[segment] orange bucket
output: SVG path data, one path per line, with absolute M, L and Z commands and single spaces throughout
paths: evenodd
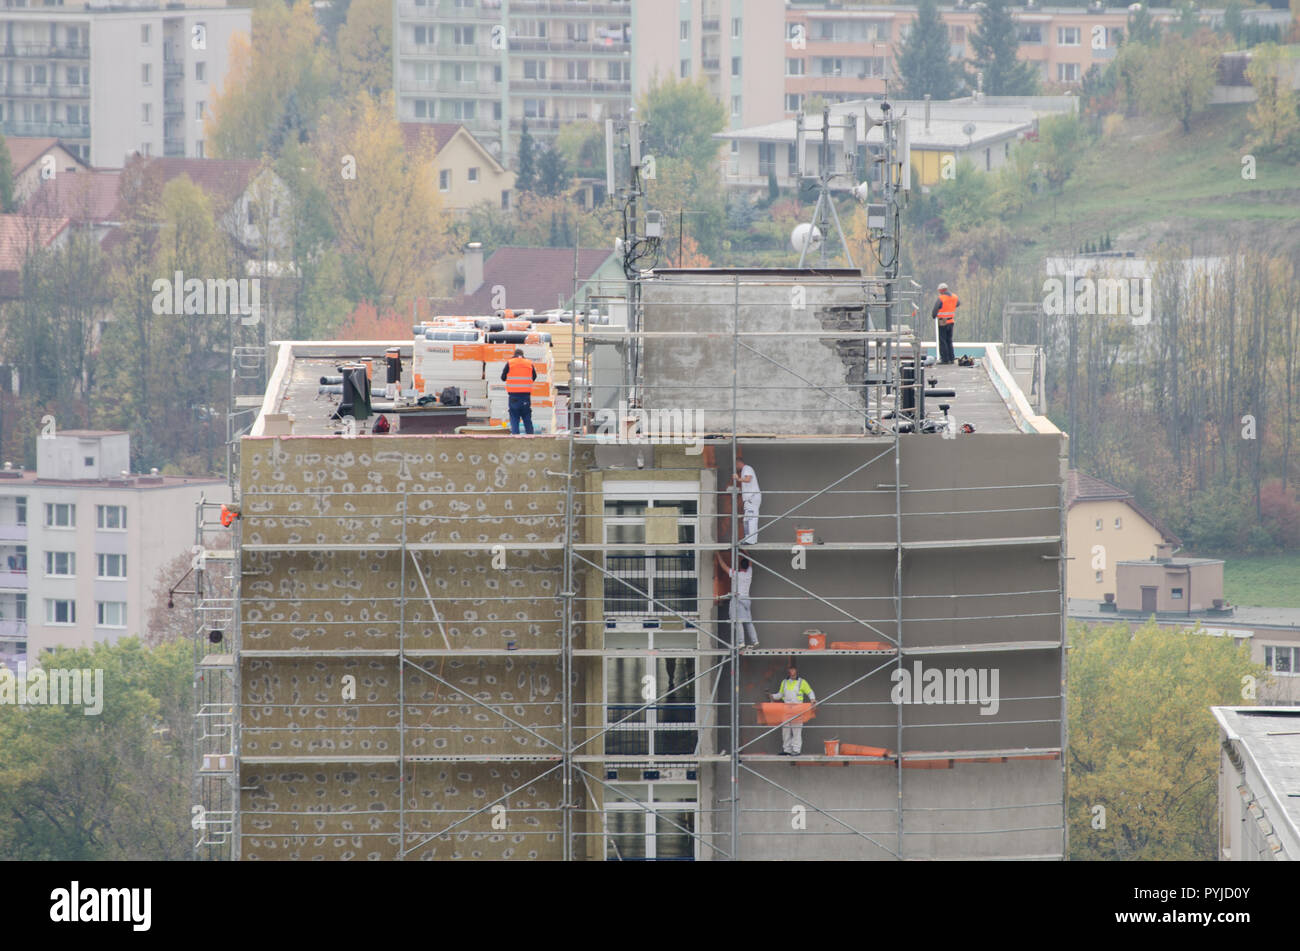
M 826 634 L 819 632 L 807 632 L 808 642 L 808 649 L 815 651 L 824 650 L 826 647 Z
M 796 544 L 806 546 L 814 544 L 814 529 L 796 529 Z
M 838 740 L 824 740 L 825 751 L 825 755 L 830 756 L 835 756 L 839 755 L 839 750 L 840 744 Z

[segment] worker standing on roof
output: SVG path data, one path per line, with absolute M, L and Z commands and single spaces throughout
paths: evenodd
M 745 643 L 755 647 L 760 646 L 753 622 L 750 595 L 753 573 L 751 560 L 744 554 L 739 555 L 737 569 L 732 569 L 722 560 L 721 553 L 715 552 L 715 560 L 732 580 L 736 596 L 732 615 L 733 641 Z
M 738 485 L 741 489 L 741 494 L 745 534 L 742 544 L 755 544 L 756 538 L 760 506 L 762 497 L 755 470 L 741 459 L 736 460 L 736 473 L 731 482 L 732 485 Z
M 939 283 L 938 288 L 938 297 L 932 311 L 932 317 L 938 321 L 938 338 L 939 360 L 940 364 L 952 364 L 955 360 L 953 346 L 953 332 L 956 308 L 961 305 L 957 296 L 950 293 L 947 283 Z
M 787 704 L 797 704 L 806 702 L 802 699 L 806 694 L 809 702 L 815 702 L 815 695 L 807 681 L 799 676 L 796 665 L 791 664 L 788 671 L 788 677 L 781 682 L 776 693 L 771 696 L 773 700 L 780 700 Z M 802 745 L 802 726 L 797 720 L 789 723 L 782 728 L 783 751 L 781 755 L 800 755 Z
M 521 421 L 527 434 L 534 434 L 531 412 L 531 395 L 533 382 L 537 376 L 534 364 L 524 356 L 522 349 L 516 348 L 513 356 L 506 364 L 502 371 L 501 378 L 505 383 L 508 396 L 511 434 L 519 434 Z

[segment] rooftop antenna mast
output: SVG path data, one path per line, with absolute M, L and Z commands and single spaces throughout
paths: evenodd
M 827 215 L 833 223 L 849 267 L 855 266 L 831 193 L 831 182 L 838 177 L 848 177 L 852 179 L 857 157 L 857 120 L 852 113 L 847 114 L 840 125 L 842 137 L 839 147 L 840 161 L 836 162 L 830 137 L 831 125 L 829 105 L 824 105 L 822 111 L 821 138 L 819 145 L 816 182 L 818 192 L 811 222 L 796 228 L 791 241 L 800 253 L 798 267 L 804 267 L 809 249 L 816 247 L 820 250 L 820 266 L 827 266 L 827 242 L 820 239 L 823 232 L 819 224 L 828 229 Z M 800 112 L 796 117 L 796 151 L 797 175 L 801 182 L 810 177 L 806 168 L 806 134 L 804 113 Z M 860 198 L 859 187 L 853 191 Z

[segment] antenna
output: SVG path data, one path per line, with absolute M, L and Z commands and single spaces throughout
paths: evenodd
M 831 193 L 831 181 L 840 176 L 852 177 L 856 163 L 857 122 L 855 114 L 845 114 L 842 122 L 832 126 L 829 105 L 823 105 L 817 181 L 818 194 L 811 222 L 799 225 L 791 236 L 792 245 L 800 251 L 798 266 L 804 268 L 808 250 L 820 249 L 820 267 L 827 265 L 827 242 L 821 238 L 825 228 L 818 228 L 819 223 L 828 226 L 827 211 L 833 223 L 850 268 L 855 266 Z M 804 112 L 796 115 L 796 138 L 797 162 L 801 181 L 804 177 L 805 154 L 804 143 L 806 132 Z M 835 160 L 829 133 L 833 127 L 840 129 L 839 161 Z

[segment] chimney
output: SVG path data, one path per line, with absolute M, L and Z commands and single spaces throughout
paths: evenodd
M 463 268 L 464 272 L 464 295 L 469 296 L 476 292 L 482 285 L 484 280 L 483 273 L 484 266 L 482 246 L 480 242 L 470 242 L 465 247 Z
M 924 94 L 924 130 L 927 134 L 930 132 L 931 96 L 930 94 Z
M 1159 563 L 1166 563 L 1171 562 L 1174 544 L 1168 542 L 1157 543 L 1155 560 Z

